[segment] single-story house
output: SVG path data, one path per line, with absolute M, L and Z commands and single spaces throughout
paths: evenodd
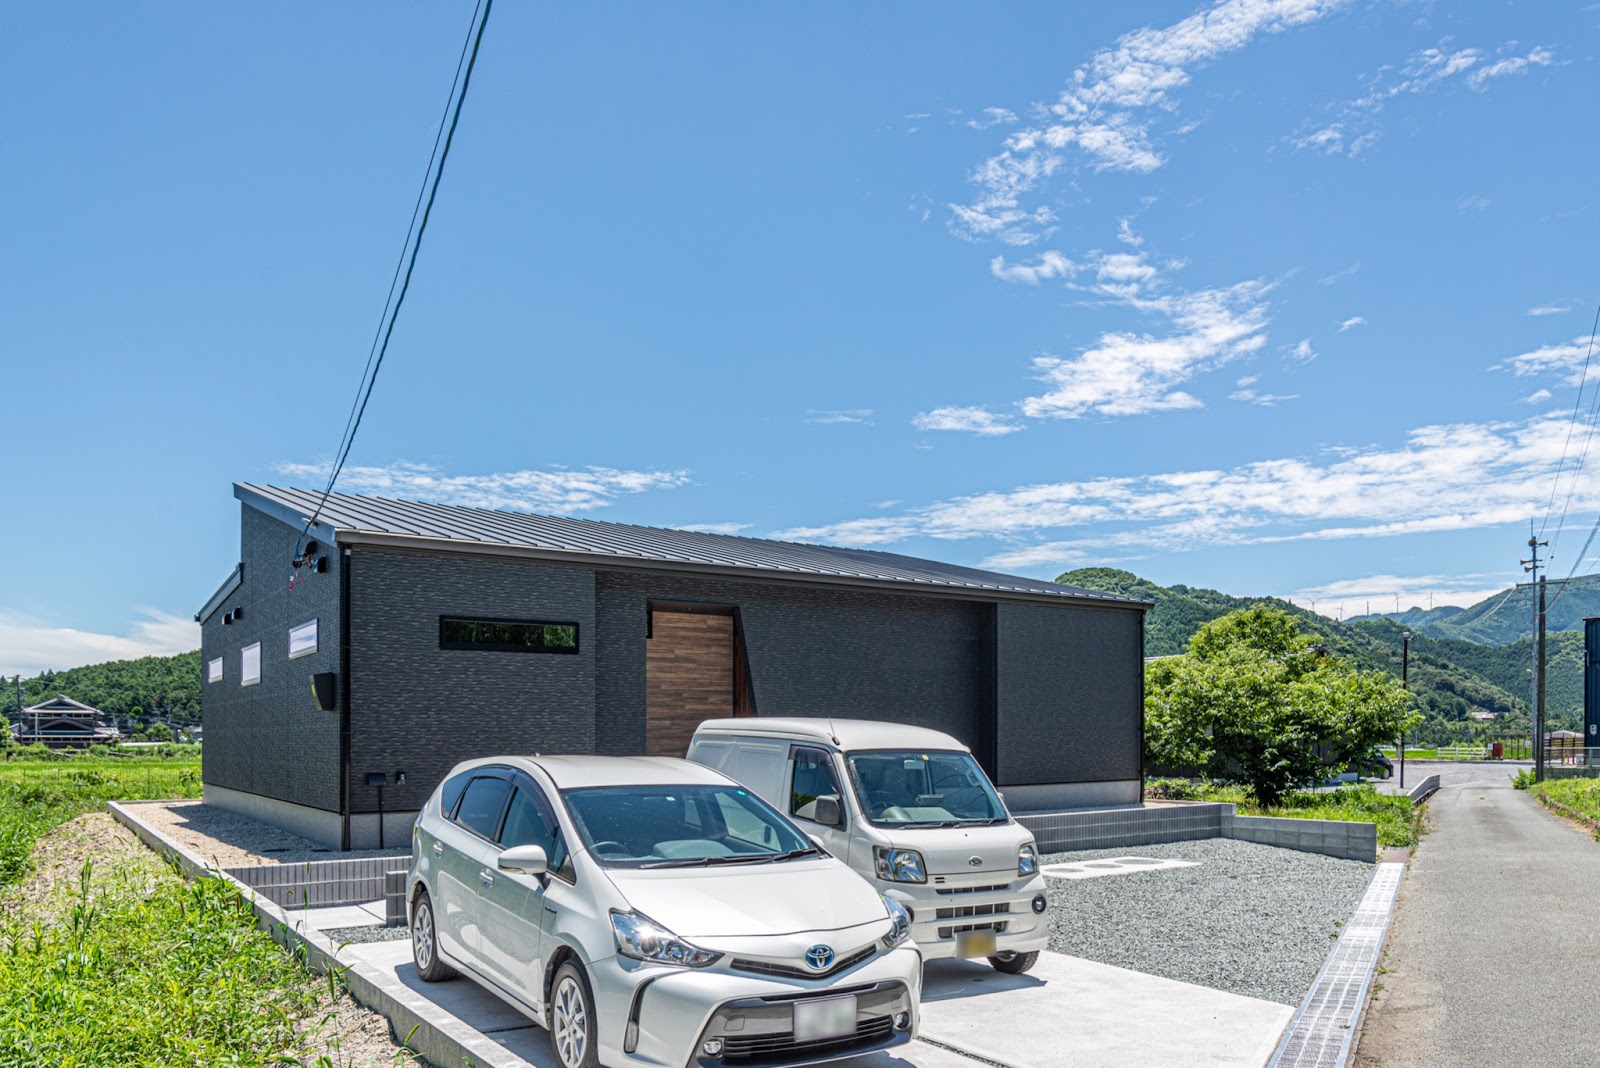
M 202 625 L 205 799 L 342 849 L 404 843 L 415 811 L 456 761 L 485 754 L 532 753 L 681 754 L 700 720 L 733 715 L 832 716 L 903 721 L 943 730 L 968 743 L 1016 810 L 1034 810 L 1138 802 L 1142 786 L 1143 600 L 882 552 L 340 494 L 331 495 L 308 530 L 321 496 L 317 491 L 235 484 L 241 515 L 241 563 L 195 617 Z

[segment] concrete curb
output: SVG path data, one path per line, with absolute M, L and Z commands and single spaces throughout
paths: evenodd
M 1419 804 L 1426 800 L 1440 788 L 1440 775 L 1434 774 L 1425 778 L 1409 791 L 1407 795 L 1414 804 Z
M 189 849 L 138 819 L 137 810 L 141 805 L 164 804 L 158 801 L 108 802 L 107 811 L 157 854 L 176 863 L 186 878 L 220 878 L 234 886 L 255 911 L 258 926 L 302 960 L 309 969 L 319 974 L 337 970 L 354 1000 L 388 1019 L 398 1041 L 438 1068 L 526 1068 L 527 1062 L 407 988 L 394 977 L 358 960 L 342 961 L 339 948 L 326 935 L 305 925 L 234 877 L 209 865 Z

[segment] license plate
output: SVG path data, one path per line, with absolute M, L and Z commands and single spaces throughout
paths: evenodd
M 958 932 L 956 942 L 956 956 L 964 958 L 985 957 L 996 954 L 996 938 L 993 930 Z
M 831 1038 L 855 1033 L 856 1027 L 857 999 L 854 995 L 814 1001 L 795 1002 L 793 1008 L 793 1028 L 795 1039 L 802 1042 Z

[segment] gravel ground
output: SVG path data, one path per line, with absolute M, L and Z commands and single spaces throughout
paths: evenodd
M 1048 864 L 1122 856 L 1180 859 L 1197 862 L 1199 866 L 1074 880 L 1048 879 L 1052 951 L 1292 1006 L 1299 1005 L 1327 957 L 1340 926 L 1349 919 L 1371 879 L 1374 865 L 1228 839 L 1052 854 L 1042 858 Z
M 340 852 L 253 819 L 198 801 L 175 801 L 129 806 L 139 818 L 190 849 L 207 862 L 222 868 L 337 859 L 355 859 L 398 855 L 405 850 L 373 850 Z
M 406 926 L 392 927 L 373 925 L 367 926 L 328 929 L 323 932 L 335 945 L 373 943 L 410 938 L 410 931 Z

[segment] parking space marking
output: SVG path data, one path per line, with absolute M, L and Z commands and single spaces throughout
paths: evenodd
M 1056 864 L 1044 866 L 1041 870 L 1046 877 L 1061 879 L 1080 879 L 1147 871 L 1157 871 L 1196 866 L 1199 862 L 1129 856 L 1124 857 Z

